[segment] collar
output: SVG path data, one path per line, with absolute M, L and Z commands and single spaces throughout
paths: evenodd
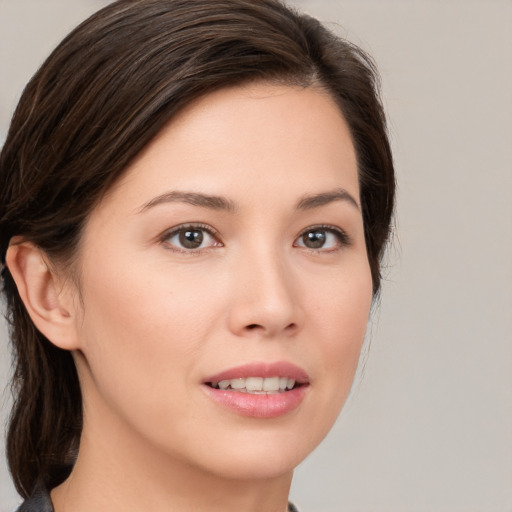
M 49 492 L 41 482 L 36 485 L 32 494 L 27 500 L 23 502 L 16 512 L 55 512 L 50 498 Z
M 36 486 L 31 496 L 18 508 L 16 512 L 54 512 L 54 510 L 49 493 L 45 486 L 40 481 Z M 288 503 L 288 512 L 299 512 L 297 508 L 292 503 Z

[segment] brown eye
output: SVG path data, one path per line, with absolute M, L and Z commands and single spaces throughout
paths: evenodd
M 179 240 L 180 244 L 183 248 L 192 249 L 196 249 L 200 247 L 202 243 L 204 238 L 202 230 L 182 230 L 179 234 Z
M 300 247 L 316 250 L 332 251 L 345 246 L 350 245 L 350 240 L 347 234 L 339 228 L 335 227 L 320 226 L 310 228 L 303 232 L 296 241 L 294 245 Z
M 325 230 L 315 230 L 313 231 L 308 231 L 302 235 L 302 239 L 304 246 L 310 248 L 315 249 L 322 248 L 326 241 L 327 236 Z
M 182 226 L 174 229 L 166 234 L 162 239 L 167 245 L 174 249 L 181 251 L 197 251 L 204 249 L 222 245 L 213 233 L 210 228 L 199 226 Z

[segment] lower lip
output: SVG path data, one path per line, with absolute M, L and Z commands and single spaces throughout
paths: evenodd
M 292 411 L 298 407 L 302 401 L 306 393 L 307 386 L 303 385 L 288 391 L 280 393 L 268 394 L 253 394 L 229 390 L 222 390 L 203 385 L 206 392 L 214 401 L 240 415 L 253 418 L 276 418 L 286 414 Z

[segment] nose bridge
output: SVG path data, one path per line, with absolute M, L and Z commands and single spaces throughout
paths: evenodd
M 283 331 L 288 333 L 296 330 L 299 325 L 299 311 L 298 297 L 295 290 L 293 273 L 287 253 L 276 244 L 267 243 L 253 244 L 251 248 L 241 253 L 236 264 L 237 268 L 236 274 L 237 288 L 236 297 L 231 314 L 232 328 L 239 333 L 258 331 L 267 336 L 271 336 Z

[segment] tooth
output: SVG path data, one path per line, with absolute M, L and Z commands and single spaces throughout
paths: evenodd
M 242 389 L 246 387 L 246 379 L 240 378 L 238 379 L 232 379 L 229 381 L 232 389 Z
M 245 379 L 245 386 L 248 392 L 249 391 L 261 391 L 263 388 L 263 378 L 261 377 L 249 377 Z
M 279 389 L 280 380 L 279 377 L 268 377 L 270 378 L 265 378 L 263 381 L 263 390 L 266 391 L 278 391 Z
M 240 392 L 259 393 L 285 391 L 293 388 L 295 384 L 295 379 L 284 377 L 279 377 L 250 377 L 219 381 L 218 383 L 214 382 L 211 383 L 213 387 L 223 390 L 232 389 Z

